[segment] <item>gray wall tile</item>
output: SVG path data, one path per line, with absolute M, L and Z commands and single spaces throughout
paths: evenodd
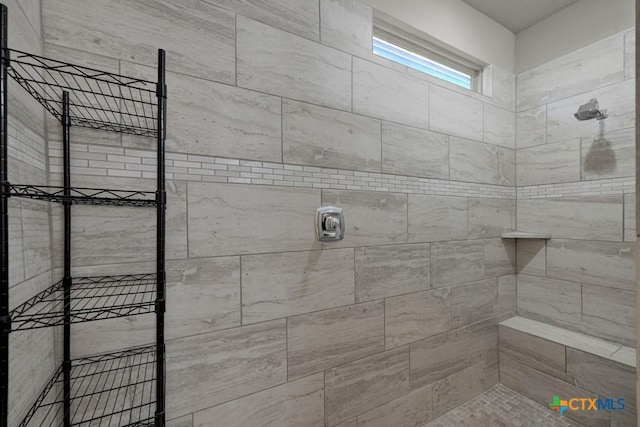
M 427 129 L 429 122 L 429 103 L 428 84 L 415 78 L 367 61 L 357 58 L 353 58 L 353 112 L 362 114 L 390 121 Z
M 287 382 L 286 369 L 286 323 L 283 319 L 260 324 L 175 340 L 167 342 L 167 412 L 176 417 L 201 410 L 211 406 Z
M 510 111 L 484 102 L 484 122 L 483 126 L 484 136 L 484 142 L 493 144 L 512 149 L 516 148 L 516 128 L 515 130 L 516 122 L 515 113 Z
M 359 248 L 355 248 L 355 282 L 356 302 L 362 302 L 415 292 L 425 290 L 430 287 L 430 244 L 409 244 Z
M 283 100 L 282 108 L 283 132 L 283 157 L 285 163 L 303 164 L 331 168 L 338 168 L 354 170 L 381 172 L 381 126 L 378 120 L 349 113 L 288 100 Z
M 424 425 L 432 419 L 432 387 L 428 386 L 417 390 L 361 415 L 357 417 L 358 427 L 412 427 Z
M 514 74 L 494 65 L 491 65 L 492 77 L 492 91 L 493 101 L 507 109 L 513 111 L 515 108 L 516 80 L 516 76 Z
M 617 342 L 622 342 L 628 345 L 635 345 L 636 339 L 635 292 L 592 285 L 582 285 L 582 319 L 585 332 Z
M 624 50 L 625 72 L 625 79 L 630 79 L 635 77 L 635 45 L 636 39 L 635 28 L 624 33 Z
M 456 295 L 455 290 L 451 294 L 449 288 L 444 288 L 385 299 L 385 345 L 387 349 L 397 347 L 448 331 L 451 327 L 452 315 L 452 295 Z
M 516 145 L 518 149 L 531 147 L 544 144 L 546 143 L 546 128 L 547 124 L 546 109 L 546 105 L 545 105 L 518 112 L 516 120 Z
M 328 250 L 242 256 L 242 324 L 253 323 L 347 305 L 354 303 L 354 254 L 352 249 Z
M 209 427 L 214 422 L 218 425 L 228 427 L 271 426 L 297 426 L 324 427 L 324 375 L 320 373 L 294 381 L 201 411 L 194 414 L 194 427 Z
M 383 122 L 382 129 L 382 172 L 385 173 L 443 179 L 449 179 L 449 149 L 448 136 L 437 133 L 387 122 Z
M 440 287 L 455 284 L 473 281 L 478 279 L 484 277 L 484 241 L 453 241 L 433 244 L 431 250 L 431 270 L 432 287 Z
M 590 137 L 581 139 L 582 149 L 582 179 L 586 180 L 634 176 L 635 172 L 635 127 L 630 129 L 608 133 L 601 137 Z
M 289 318 L 287 322 L 288 328 L 288 376 L 289 380 L 300 377 L 326 369 L 379 352 L 384 350 L 384 301 L 379 301 L 360 304 L 342 308 L 338 308 Z
M 516 151 L 517 150 L 499 147 L 498 150 L 499 167 L 498 184 L 509 186 L 516 186 Z
M 373 22 L 372 9 L 363 3 L 358 1 L 344 0 L 320 0 L 320 7 L 321 25 L 320 27 L 322 43 L 358 56 L 365 57 L 371 55 L 372 51 L 372 38 Z
M 636 242 L 636 194 L 624 194 L 624 240 L 630 242 Z
M 579 181 L 580 179 L 581 160 L 580 157 L 580 139 L 575 139 L 566 141 L 519 150 L 518 149 L 516 154 L 517 170 L 517 184 L 520 186 Z
M 518 201 L 518 227 L 529 232 L 549 233 L 555 238 L 619 241 L 623 240 L 623 195 L 610 196 L 537 199 L 523 199 Z
M 468 208 L 468 236 L 471 238 L 477 238 L 500 237 L 502 233 L 515 229 L 516 209 L 516 204 L 515 200 L 505 199 L 483 199 L 469 199 Z
M 409 347 L 404 347 L 372 356 L 329 370 L 325 373 L 326 415 L 326 426 L 334 426 L 353 417 L 375 408 L 395 399 L 409 392 Z
M 409 241 L 422 242 L 443 241 L 467 238 L 467 214 L 468 210 L 467 199 L 463 197 L 441 196 L 409 194 L 408 199 L 408 227 Z
M 286 189 L 274 187 L 190 182 L 188 186 L 189 208 L 189 257 L 199 257 L 279 251 L 311 249 L 315 241 L 312 219 L 316 208 L 320 206 L 320 191 L 307 189 Z M 286 217 L 286 227 L 282 222 Z
M 494 317 L 498 313 L 499 293 L 497 279 L 488 279 L 482 281 L 451 287 L 451 328 L 457 328 L 469 324 L 474 323 Z
M 498 147 L 470 140 L 452 137 L 450 139 L 450 176 L 451 180 L 483 183 L 492 184 L 498 184 L 499 178 L 499 170 Z
M 478 138 L 483 132 L 483 103 L 470 97 L 464 95 L 441 87 L 436 85 L 430 85 L 429 106 L 429 122 L 431 130 L 470 139 Z
M 499 350 L 501 358 L 507 358 L 540 371 L 561 379 L 566 379 L 565 346 L 542 338 L 538 337 L 504 326 L 499 326 Z
M 347 54 L 243 17 L 239 15 L 237 19 L 237 80 L 239 86 L 268 93 L 345 110 L 351 110 L 351 58 Z
M 193 422 L 193 416 L 190 414 L 185 416 L 171 420 L 166 421 L 166 426 L 169 427 L 192 427 L 193 425 L 192 420 Z
M 547 243 L 547 272 L 549 277 L 591 284 L 608 286 L 622 289 L 635 290 L 635 247 L 633 243 L 566 240 L 559 240 L 553 239 Z
M 484 239 L 484 277 L 493 277 L 514 274 L 516 273 L 516 243 L 514 239 Z
M 512 275 L 502 276 L 498 278 L 499 295 L 498 310 L 498 315 L 515 315 L 517 309 L 516 292 L 517 287 L 515 274 Z
M 518 315 L 549 323 L 562 325 L 579 326 L 581 319 L 581 285 L 577 283 L 525 275 L 519 275 L 517 281 L 517 305 Z
M 517 243 L 517 273 L 521 274 L 537 276 L 546 276 L 546 240 L 540 239 L 520 239 Z

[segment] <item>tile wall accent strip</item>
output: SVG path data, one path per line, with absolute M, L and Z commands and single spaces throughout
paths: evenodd
M 527 186 L 517 188 L 517 199 L 553 198 L 583 196 L 596 196 L 618 194 L 631 194 L 635 193 L 635 177 L 626 177 L 624 178 L 615 178 L 598 180 L 539 185 Z

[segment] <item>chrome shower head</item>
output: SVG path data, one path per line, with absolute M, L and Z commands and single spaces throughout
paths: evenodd
M 608 117 L 608 111 L 605 109 L 600 110 L 597 99 L 593 98 L 587 103 L 580 106 L 578 110 L 574 115 L 577 120 L 582 121 L 593 119 L 601 120 Z

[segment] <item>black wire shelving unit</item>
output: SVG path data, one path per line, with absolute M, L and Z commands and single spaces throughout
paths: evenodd
M 8 427 L 9 397 L 9 333 L 58 326 L 63 326 L 63 361 L 20 423 L 20 427 L 41 426 L 148 426 L 163 427 L 165 423 L 165 349 L 164 325 L 166 276 L 165 269 L 165 220 L 166 204 L 164 156 L 166 129 L 165 51 L 158 51 L 158 77 L 156 82 L 111 73 L 55 60 L 8 48 L 7 36 L 7 7 L 0 3 L 0 427 Z M 73 277 L 71 273 L 71 215 L 73 205 L 155 208 L 157 220 L 156 271 L 137 274 L 90 277 Z M 9 237 L 8 200 L 13 197 L 61 203 L 64 213 L 64 271 L 62 279 L 13 309 L 9 309 Z M 155 192 L 71 187 L 70 144 L 72 126 L 157 139 L 157 188 Z M 8 85 L 10 77 L 62 123 L 63 139 L 63 187 L 9 183 L 8 178 Z M 156 344 L 79 359 L 71 359 L 71 324 L 123 317 L 148 313 L 156 314 Z

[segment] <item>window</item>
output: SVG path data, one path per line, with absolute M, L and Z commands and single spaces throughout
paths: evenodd
M 384 23 L 378 21 L 374 24 L 373 53 L 380 56 L 470 90 L 480 91 L 481 77 L 481 67 L 478 65 L 464 59 L 451 52 L 447 52 L 431 43 Z

